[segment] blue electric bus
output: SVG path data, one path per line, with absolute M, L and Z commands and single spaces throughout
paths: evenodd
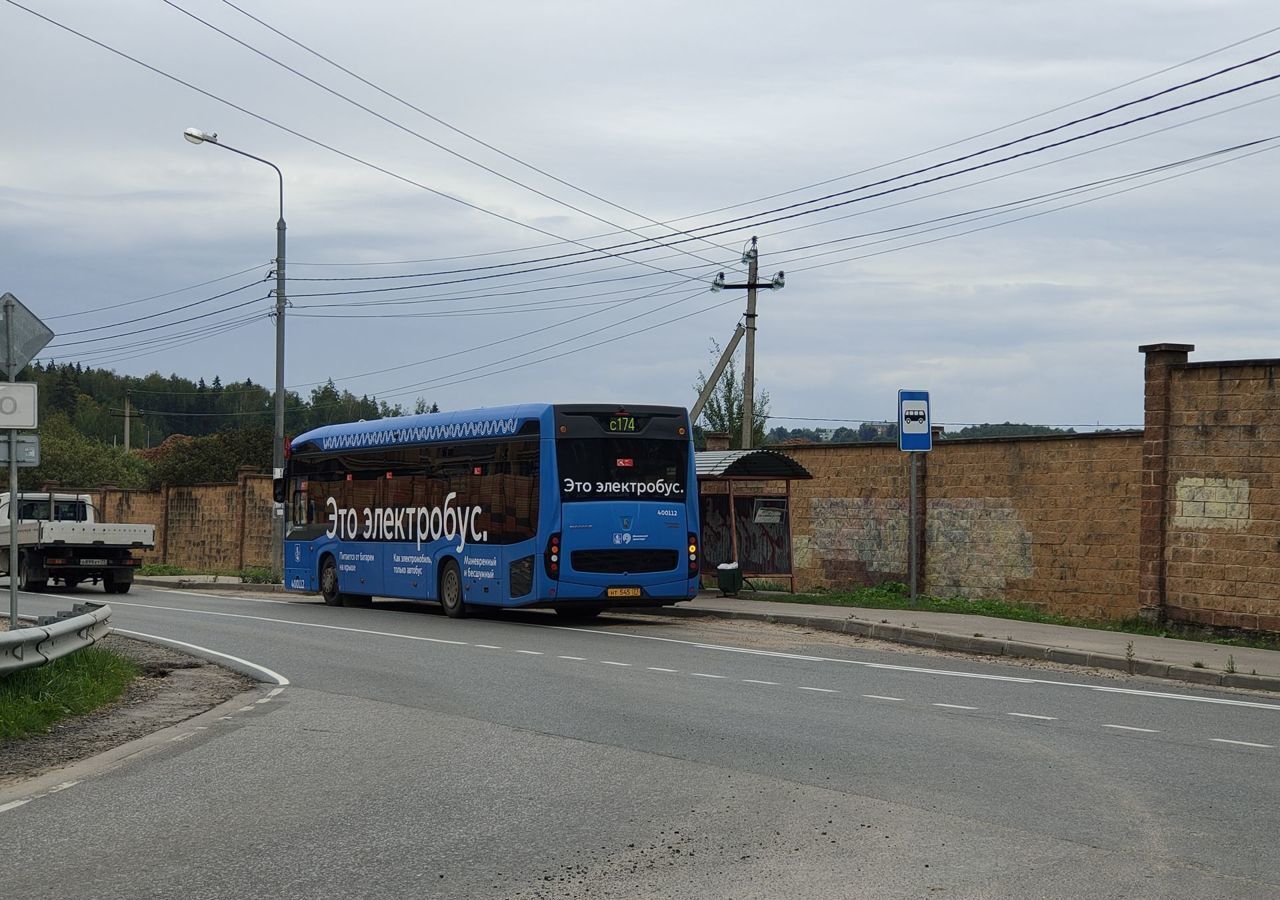
M 549 607 L 562 614 L 586 618 L 610 607 L 668 605 L 697 595 L 700 557 L 698 494 L 688 411 L 676 407 L 530 404 L 506 407 L 408 416 L 320 427 L 294 438 L 289 444 L 282 488 L 286 511 L 285 586 L 290 591 L 319 592 L 330 605 L 367 605 L 373 596 L 439 602 L 449 617 L 463 617 L 470 606 Z

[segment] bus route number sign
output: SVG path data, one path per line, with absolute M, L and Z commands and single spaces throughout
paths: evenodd
M 614 416 L 609 419 L 608 430 L 612 433 L 635 433 L 637 430 L 636 418 L 629 416 Z

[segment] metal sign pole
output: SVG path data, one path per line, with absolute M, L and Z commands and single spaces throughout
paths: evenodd
M 918 567 L 918 548 L 917 544 L 918 532 L 917 522 L 918 514 L 917 474 L 918 470 L 918 453 L 909 453 L 910 463 L 909 515 L 909 597 L 912 607 L 916 604 L 917 595 Z
M 18 480 L 16 442 L 17 430 L 10 427 L 8 431 L 9 455 L 9 583 L 10 588 L 9 619 L 9 630 L 18 630 L 18 573 L 17 490 Z M 15 364 L 13 327 L 14 311 L 14 301 L 11 295 L 5 295 L 3 313 L 5 322 L 6 358 L 9 382 L 15 382 L 17 373 Z

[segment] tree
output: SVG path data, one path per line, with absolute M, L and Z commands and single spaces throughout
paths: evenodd
M 148 482 L 149 466 L 143 459 L 81 434 L 62 412 L 52 412 L 42 419 L 39 427 L 41 462 L 38 467 L 19 470 L 20 489 L 37 489 L 48 482 L 71 488 L 94 489 L 108 484 L 123 488 L 145 488 Z
M 727 432 L 730 437 L 730 448 L 741 449 L 744 387 L 739 379 L 735 358 L 731 357 L 720 379 L 702 410 L 699 420 L 705 430 L 713 432 Z M 768 392 L 758 391 L 754 397 L 752 440 L 752 447 L 762 446 L 765 442 L 765 426 L 768 419 L 769 397 Z M 708 376 L 700 370 L 694 387 L 696 395 L 700 395 L 708 383 Z M 713 369 L 722 351 L 718 343 L 712 339 L 710 343 L 710 357 Z

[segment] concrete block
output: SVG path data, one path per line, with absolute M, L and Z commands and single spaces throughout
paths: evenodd
M 1049 648 L 1042 645 L 1030 644 L 1018 641 L 1008 640 L 1003 643 L 1003 654 L 1007 656 L 1036 659 L 1046 659 Z
M 1048 648 L 1044 658 L 1054 662 L 1085 666 L 1091 665 L 1089 652 L 1085 651 L 1063 648 Z
M 1280 692 L 1280 678 L 1267 676 L 1252 675 L 1236 673 L 1222 675 L 1222 684 L 1225 686 L 1258 690 Z
M 1168 677 L 1197 684 L 1222 685 L 1223 674 L 1207 668 L 1201 668 L 1177 666 L 1170 666 Z

